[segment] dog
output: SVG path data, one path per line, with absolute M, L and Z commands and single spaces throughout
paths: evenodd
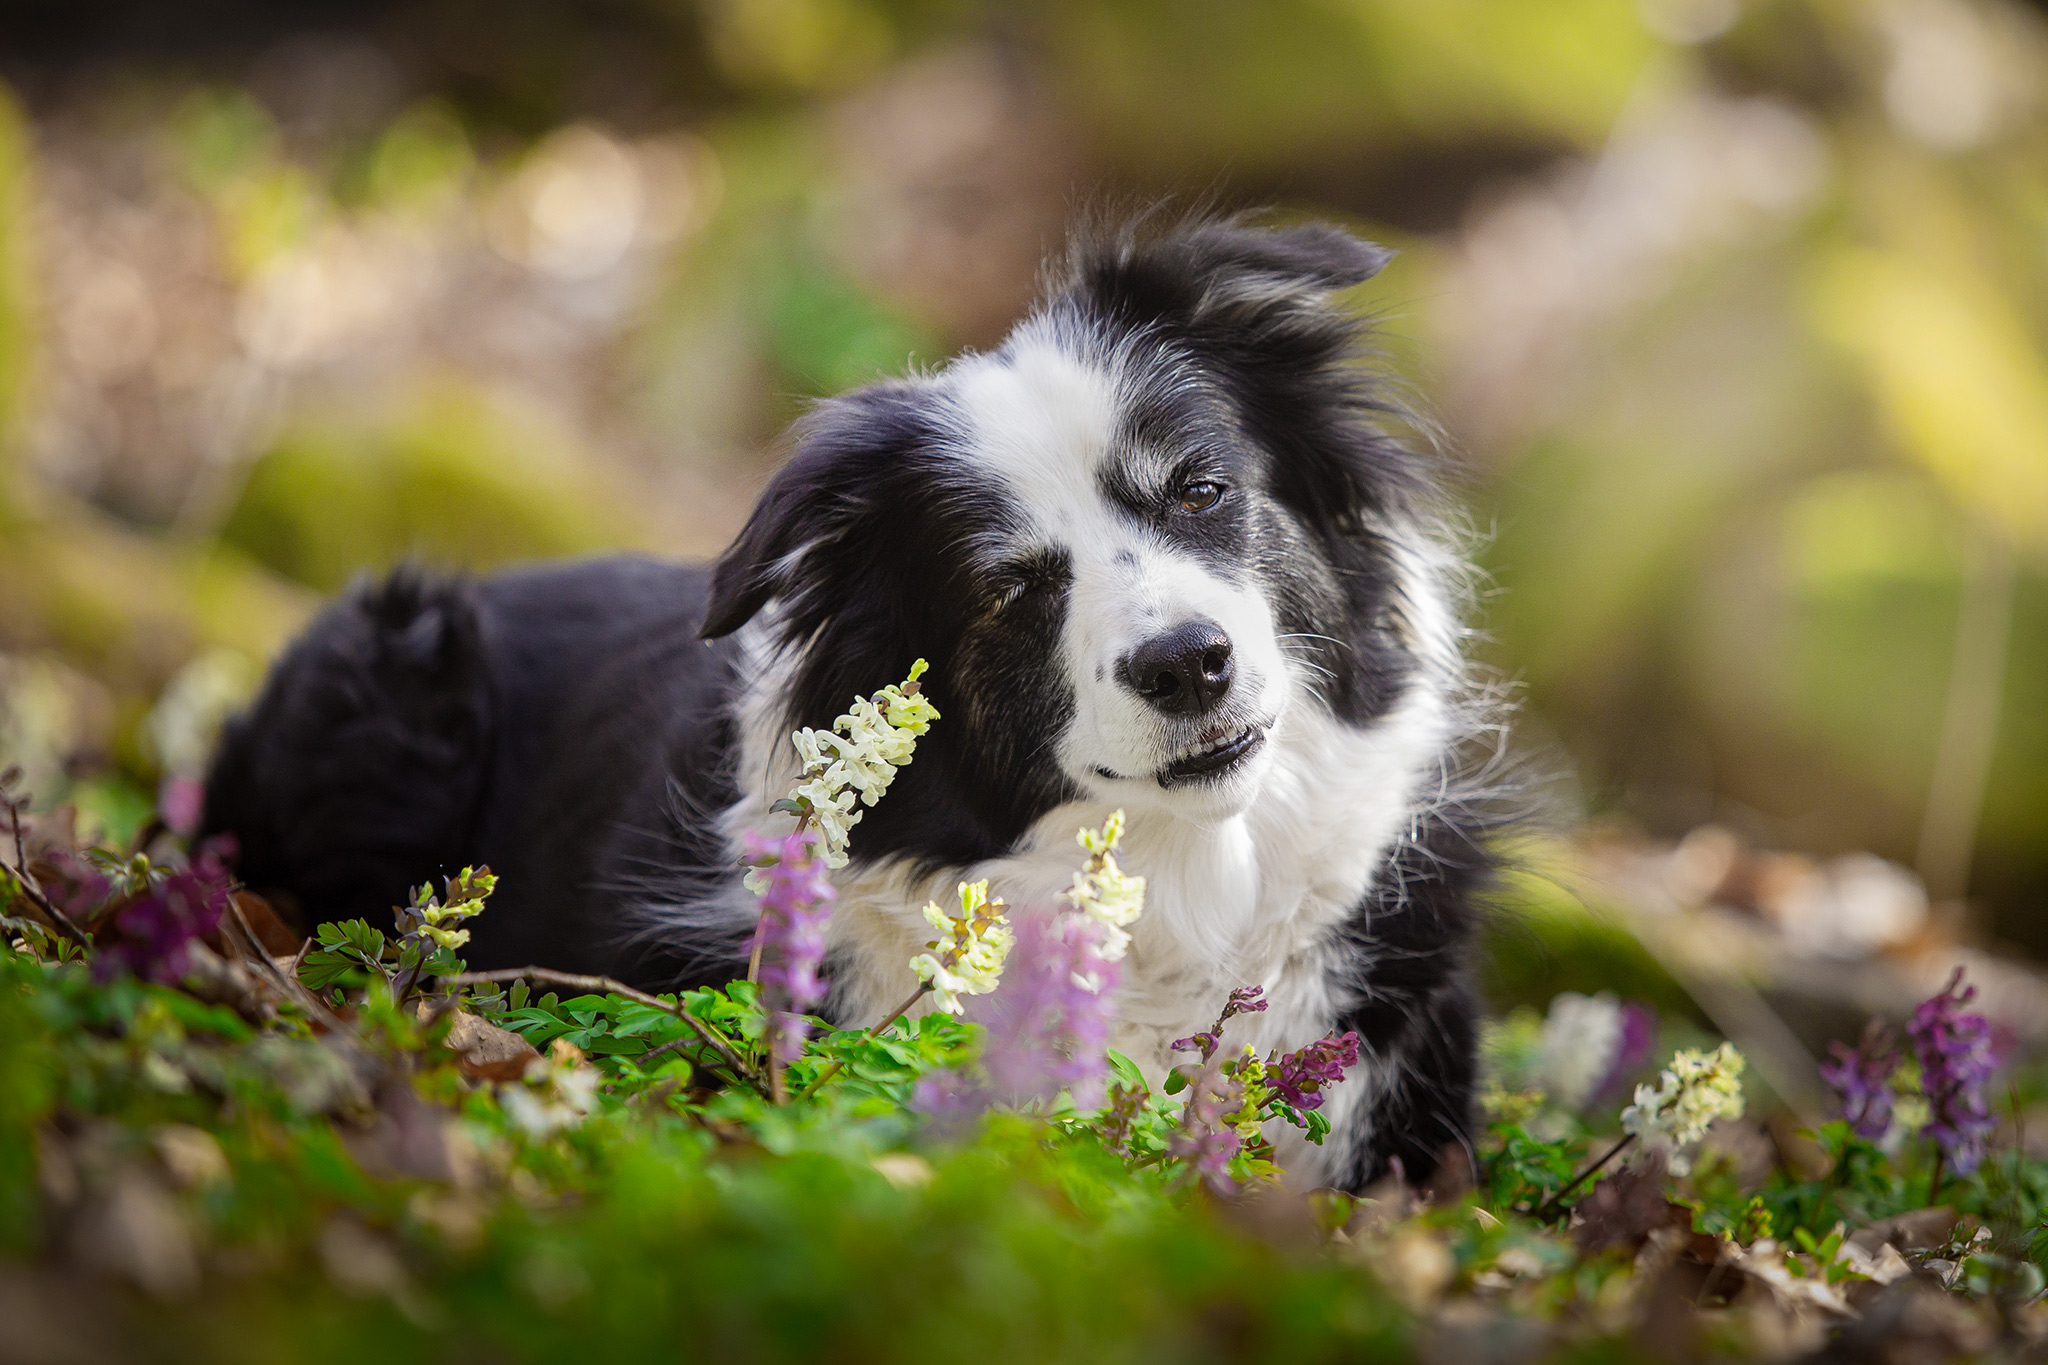
M 1054 905 L 1081 859 L 1075 831 L 1126 810 L 1122 863 L 1150 887 L 1125 968 L 1115 1043 L 1156 1077 L 1175 1061 L 1171 1041 L 1207 1027 L 1232 987 L 1262 984 L 1270 1007 L 1231 1021 L 1225 1046 L 1286 1049 L 1355 1029 L 1364 1060 L 1326 1099 L 1327 1142 L 1281 1148 L 1293 1179 L 1358 1189 L 1395 1169 L 1418 1181 L 1470 1146 L 1476 1007 L 1466 958 L 1491 866 L 1487 804 L 1471 758 L 1501 724 L 1464 661 L 1465 565 L 1442 509 L 1440 462 L 1394 435 L 1396 413 L 1364 350 L 1370 330 L 1334 296 L 1376 275 L 1391 254 L 1331 226 L 1198 217 L 1083 233 L 1050 275 L 1043 300 L 998 349 L 818 403 L 737 539 L 709 571 L 635 558 L 600 559 L 464 579 L 406 569 L 351 590 L 280 657 L 252 708 L 229 724 L 208 783 L 203 830 L 234 835 L 244 881 L 308 919 L 386 916 L 412 884 L 485 862 L 503 881 L 467 952 L 473 967 L 545 964 L 667 989 L 739 976 L 756 912 L 737 865 L 742 832 L 789 828 L 771 806 L 797 778 L 792 727 L 819 726 L 926 657 L 926 690 L 942 714 L 892 788 L 855 829 L 830 930 L 828 1017 L 848 1026 L 876 1021 L 908 993 L 926 899 L 983 876 L 1014 905 Z

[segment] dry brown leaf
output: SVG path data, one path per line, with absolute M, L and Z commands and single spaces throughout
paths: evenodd
M 1974 1228 L 1978 1222 L 1974 1217 L 1961 1216 L 1950 1206 L 1935 1206 L 1908 1212 L 1857 1230 L 1847 1240 L 1867 1252 L 1873 1253 L 1887 1243 L 1902 1251 L 1942 1246 L 1958 1223 Z
M 233 893 L 233 900 L 262 949 L 273 957 L 293 957 L 299 950 L 305 936 L 289 926 L 268 899 L 243 888 Z
M 1690 1232 L 1692 1211 L 1665 1199 L 1665 1158 L 1654 1150 L 1619 1172 L 1600 1180 L 1576 1207 L 1570 1233 L 1583 1254 L 1592 1255 L 1612 1247 L 1640 1248 L 1654 1231 L 1671 1227 Z
M 477 1081 L 508 1081 L 522 1078 L 529 1064 L 541 1056 L 525 1038 L 468 1012 L 457 1011 L 444 1044 L 456 1054 L 458 1068 L 466 1078 Z

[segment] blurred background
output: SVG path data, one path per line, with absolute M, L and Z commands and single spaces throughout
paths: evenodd
M 2048 943 L 2048 15 L 2008 0 L 1060 0 L 1028 5 L 931 0 L 11 0 L 0 21 L 0 760 L 111 839 L 186 820 L 213 730 L 323 594 L 406 553 L 465 567 L 619 547 L 707 557 L 733 532 L 775 460 L 777 433 L 808 399 L 1000 338 L 1074 206 L 1177 194 L 1335 218 L 1403 253 L 1357 300 L 1382 320 L 1387 364 L 1444 430 L 1485 566 L 1480 651 L 1520 698 L 1519 744 L 1564 776 L 1556 831 L 1529 841 L 1514 900 L 1487 983 L 1499 1005 L 1540 1004 L 1561 988 L 1621 990 L 1744 1039 L 1769 1082 L 1798 1099 L 1812 1042 L 1931 991 L 1962 960 L 2017 1036 L 2048 1039 L 2048 1001 L 2028 964 Z

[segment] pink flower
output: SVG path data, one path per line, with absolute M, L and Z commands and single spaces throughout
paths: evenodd
M 1169 1141 L 1169 1156 L 1187 1161 L 1216 1194 L 1232 1194 L 1238 1189 L 1229 1169 L 1244 1143 L 1230 1120 L 1243 1102 L 1243 1087 L 1237 1080 L 1223 1074 L 1220 1068 L 1209 1064 L 1191 1082 L 1180 1128 Z
M 1105 1054 L 1113 1016 L 1113 994 L 1120 980 L 1121 964 L 1101 956 L 1110 935 L 1104 925 L 1077 913 L 1021 915 L 1014 961 L 1002 989 L 990 997 L 986 1020 L 990 1041 L 982 1062 L 997 1093 L 1015 1100 L 1052 1095 L 1070 1088 L 1077 1107 L 1086 1110 L 1100 1105 L 1107 1066 Z
M 763 870 L 765 883 L 759 892 L 760 916 L 751 950 L 761 952 L 760 980 L 769 1014 L 770 1045 L 785 1064 L 800 1056 L 810 1027 L 802 1016 L 825 996 L 826 984 L 818 973 L 825 949 L 825 931 L 836 894 L 817 855 L 820 835 L 808 830 L 772 840 L 750 831 L 743 840 L 749 860 Z
M 1050 1097 L 1067 1088 L 1079 1110 L 1093 1109 L 1102 1103 L 1107 1064 L 1105 1052 L 1114 1015 L 1113 994 L 1120 980 L 1121 963 L 1101 956 L 1111 935 L 1108 928 L 1080 913 L 1022 914 L 1016 918 L 1017 938 L 1000 988 L 975 1010 L 986 1027 L 987 1044 L 980 1060 L 987 1083 L 976 1083 L 954 1072 L 935 1073 L 919 1081 L 912 1107 L 934 1117 L 955 1116 L 998 1102 L 1017 1103 Z
M 193 776 L 173 774 L 164 778 L 159 789 L 158 814 L 167 828 L 180 836 L 189 837 L 198 827 L 202 819 L 205 795 L 204 784 Z

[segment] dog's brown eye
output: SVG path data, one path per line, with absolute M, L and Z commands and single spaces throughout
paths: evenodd
M 1209 510 L 1219 502 L 1224 492 L 1222 485 L 1209 481 L 1198 481 L 1183 487 L 1180 498 L 1183 508 L 1191 512 L 1201 512 Z

